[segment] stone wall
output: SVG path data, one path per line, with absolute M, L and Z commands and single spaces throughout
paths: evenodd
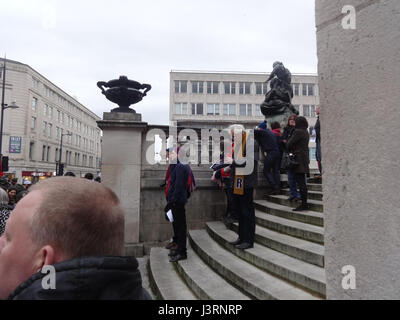
M 322 146 L 324 177 L 325 253 L 328 299 L 398 299 L 400 295 L 400 235 L 399 231 L 400 221 L 399 191 L 400 171 L 400 142 L 398 138 L 400 118 L 399 106 L 400 96 L 399 84 L 400 80 L 400 0 L 316 0 L 316 13 L 319 71 L 319 82 L 321 105 Z M 347 15 L 341 13 L 344 5 L 353 5 L 356 11 L 356 29 L 343 29 L 342 20 Z M 355 282 L 351 281 L 352 272 L 341 269 L 346 266 L 354 266 Z M 346 286 L 354 284 L 354 288 Z

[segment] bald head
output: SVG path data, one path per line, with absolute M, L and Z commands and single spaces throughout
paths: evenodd
M 124 240 L 124 215 L 118 198 L 114 192 L 100 184 L 84 179 L 78 179 L 71 177 L 56 177 L 41 182 L 32 187 L 30 194 L 34 193 L 40 195 L 41 202 L 33 215 L 31 226 L 32 240 L 40 246 L 50 245 L 62 252 L 63 256 L 68 259 L 86 256 L 123 256 Z

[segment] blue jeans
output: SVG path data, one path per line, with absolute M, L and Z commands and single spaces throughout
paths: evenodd
M 280 187 L 280 153 L 277 151 L 271 151 L 273 152 L 268 152 L 264 162 L 264 175 L 269 183 L 273 189 L 279 189 Z
M 297 190 L 296 183 L 294 175 L 294 172 L 290 170 L 287 171 L 288 180 L 290 191 L 290 196 L 293 197 L 298 198 L 300 199 L 301 197 L 300 192 Z

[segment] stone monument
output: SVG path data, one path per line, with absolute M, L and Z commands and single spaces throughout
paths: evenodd
M 136 113 L 130 106 L 142 100 L 142 99 L 151 88 L 149 84 L 143 84 L 129 79 L 125 76 L 120 76 L 120 78 L 106 82 L 98 82 L 97 85 L 100 88 L 107 99 L 119 105 L 119 107 L 103 114 L 103 120 L 98 121 L 99 128 L 103 130 L 102 145 L 102 182 L 116 193 L 120 200 L 125 213 L 125 242 L 126 254 L 139 256 L 143 255 L 143 245 L 139 245 L 140 211 L 140 191 L 141 175 L 143 134 L 147 127 L 147 123 L 142 122 L 141 114 Z M 106 91 L 103 87 L 109 88 Z
M 298 112 L 292 104 L 291 101 L 293 97 L 293 91 L 291 83 L 291 74 L 289 70 L 285 68 L 282 62 L 275 62 L 273 65 L 273 70 L 266 82 L 266 83 L 270 82 L 271 90 L 266 93 L 265 100 L 261 105 L 261 111 L 267 120 L 271 122 L 277 121 L 283 125 L 287 123 L 288 117 L 292 114 L 298 114 Z

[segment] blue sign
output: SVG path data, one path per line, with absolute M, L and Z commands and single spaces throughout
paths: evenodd
M 9 151 L 10 155 L 12 153 L 21 153 L 22 137 L 10 136 Z

